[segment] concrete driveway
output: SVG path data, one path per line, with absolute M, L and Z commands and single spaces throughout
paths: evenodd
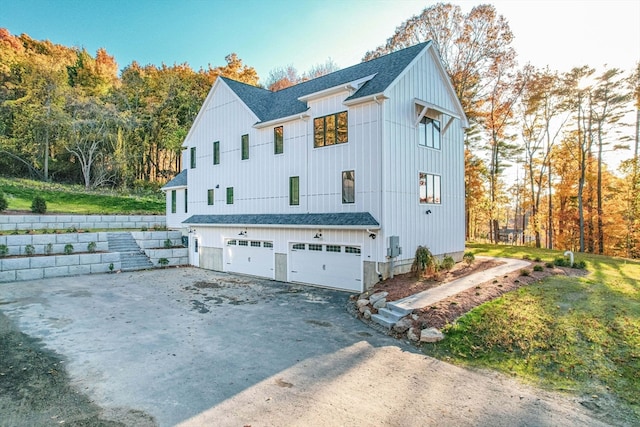
M 152 416 L 159 425 L 307 425 L 603 425 L 573 399 L 529 388 L 501 375 L 472 372 L 424 356 L 412 347 L 374 331 L 345 312 L 348 293 L 224 274 L 191 268 L 84 276 L 0 285 L 0 308 L 25 334 L 42 339 L 47 347 L 63 356 L 74 386 L 110 414 L 140 411 Z

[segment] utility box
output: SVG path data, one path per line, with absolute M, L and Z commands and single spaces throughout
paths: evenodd
M 402 254 L 401 248 L 399 245 L 399 236 L 390 236 L 389 239 L 389 246 L 387 249 L 387 256 L 393 258 L 397 257 L 398 256 Z

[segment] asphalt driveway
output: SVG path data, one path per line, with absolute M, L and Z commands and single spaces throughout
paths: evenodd
M 423 356 L 412 347 L 375 331 L 345 312 L 348 293 L 187 268 L 85 276 L 0 285 L 0 309 L 24 334 L 41 339 L 47 348 L 63 356 L 73 386 L 117 419 L 117 414 L 140 411 L 160 425 L 393 425 L 601 425 L 576 401 L 530 388 L 502 376 L 469 371 Z

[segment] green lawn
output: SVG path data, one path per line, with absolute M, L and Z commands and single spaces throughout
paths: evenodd
M 498 370 L 521 378 L 547 388 L 569 392 L 597 400 L 607 399 L 620 408 L 625 418 L 633 423 L 640 421 L 640 262 L 594 255 L 576 254 L 576 260 L 585 260 L 588 274 L 583 277 L 555 276 L 522 288 L 476 308 L 445 329 L 446 339 L 436 344 L 428 344 L 423 347 L 425 353 L 455 363 Z M 470 244 L 467 248 L 475 254 L 519 258 L 526 256 L 551 261 L 562 252 L 522 247 Z
M 137 195 L 113 192 L 85 191 L 83 187 L 77 186 L 48 183 L 21 179 L 14 179 L 0 178 L 0 193 L 4 193 L 8 203 L 8 210 L 30 211 L 33 198 L 38 194 L 46 200 L 48 213 L 83 214 L 165 214 L 165 200 L 161 192 L 150 193 L 143 195 Z

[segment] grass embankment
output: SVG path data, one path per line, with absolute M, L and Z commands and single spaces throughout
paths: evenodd
M 142 195 L 127 194 L 123 192 L 110 192 L 94 190 L 86 191 L 83 187 L 76 185 L 67 185 L 50 183 L 21 179 L 14 179 L 0 178 L 0 193 L 4 193 L 8 203 L 8 210 L 23 211 L 30 212 L 33 199 L 38 195 L 43 197 L 47 204 L 47 213 L 82 214 L 165 214 L 165 200 L 161 192 L 148 192 Z
M 476 308 L 445 329 L 447 338 L 439 343 L 425 345 L 423 349 L 426 353 L 446 360 L 477 367 L 490 368 L 514 375 L 550 389 L 572 392 L 603 403 L 609 398 L 614 406 L 620 405 L 624 416 L 636 421 L 640 420 L 640 263 L 624 259 L 577 253 L 576 259 L 586 261 L 588 273 L 585 277 L 554 276 L 520 289 Z M 563 256 L 561 252 L 522 247 L 471 244 L 467 247 L 475 254 L 519 258 L 526 256 L 551 261 L 558 256 Z

